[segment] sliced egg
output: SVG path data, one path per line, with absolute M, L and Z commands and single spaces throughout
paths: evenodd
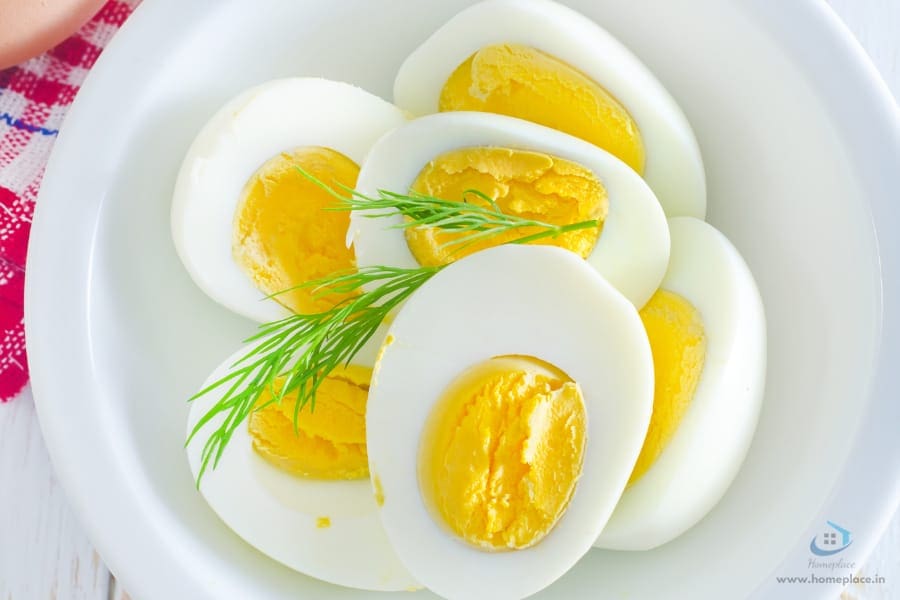
M 367 415 L 369 466 L 385 529 L 398 556 L 416 580 L 443 597 L 468 600 L 521 598 L 541 590 L 566 572 L 590 548 L 619 499 L 644 438 L 652 403 L 652 358 L 644 329 L 634 306 L 574 253 L 552 247 L 507 245 L 481 251 L 442 269 L 410 297 L 391 325 L 372 380 Z
M 186 154 L 176 184 L 171 215 L 172 234 L 178 254 L 195 283 L 217 302 L 238 313 L 261 322 L 277 320 L 292 312 L 315 312 L 332 307 L 341 297 L 314 297 L 309 289 L 291 289 L 305 282 L 355 267 L 354 254 L 343 245 L 349 218 L 345 213 L 324 210 L 334 199 L 296 171 L 298 165 L 326 182 L 354 186 L 360 165 L 373 142 L 386 132 L 406 120 L 399 109 L 379 98 L 349 84 L 313 78 L 293 78 L 267 82 L 241 94 L 222 107 L 203 128 Z
M 668 216 L 706 216 L 705 176 L 698 145 L 689 124 L 678 105 L 651 72 L 631 52 L 591 19 L 550 0 L 487 0 L 462 11 L 440 28 L 407 58 L 396 77 L 393 96 L 397 105 L 418 115 L 457 110 L 473 110 L 498 113 L 526 119 L 575 135 L 611 152 L 644 176 L 658 197 Z
M 365 448 L 365 397 L 368 386 L 368 374 L 385 331 L 380 331 L 363 347 L 350 366 L 332 373 L 323 383 L 313 411 L 306 406 L 299 415 L 297 433 L 293 425 L 293 404 L 287 396 L 283 405 L 261 406 L 234 432 L 215 469 L 205 471 L 199 488 L 206 501 L 228 527 L 259 551 L 293 569 L 333 584 L 369 590 L 405 590 L 418 587 L 391 547 L 378 516 L 378 507 L 368 480 L 368 466 Z M 202 441 L 222 424 L 223 414 L 203 426 L 187 449 L 188 459 L 195 478 L 202 464 Z M 188 421 L 188 434 L 220 398 L 224 390 L 206 393 L 192 403 Z M 246 353 L 246 347 L 222 363 L 209 377 L 203 388 L 227 374 L 236 360 Z
M 360 173 L 357 188 L 362 193 L 372 196 L 383 190 L 403 193 L 411 189 L 449 200 L 462 201 L 470 187 L 489 195 L 503 212 L 561 225 L 592 219 L 601 220 L 603 226 L 544 240 L 576 252 L 639 308 L 657 288 L 665 272 L 669 255 L 669 236 L 665 216 L 652 191 L 637 174 L 614 156 L 584 141 L 552 129 L 515 118 L 486 113 L 456 112 L 424 116 L 388 133 L 374 145 Z M 401 229 L 402 215 L 373 218 L 365 211 L 353 211 L 349 234 L 359 267 L 378 265 L 405 267 L 448 263 L 470 252 L 483 249 L 484 245 L 447 247 L 445 234 L 432 228 Z M 509 235 L 491 237 L 490 244 L 500 244 L 533 232 L 516 230 Z
M 685 217 L 669 219 L 672 242 L 671 263 L 660 290 L 641 311 L 654 356 L 656 387 L 653 414 L 646 439 L 628 486 L 610 521 L 597 540 L 597 547 L 628 550 L 648 550 L 670 541 L 697 523 L 721 499 L 738 471 L 748 449 L 756 425 L 764 388 L 766 364 L 766 328 L 762 302 L 752 275 L 736 249 L 721 233 L 701 220 Z

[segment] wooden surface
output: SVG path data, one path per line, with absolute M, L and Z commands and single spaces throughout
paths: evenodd
M 101 558 L 95 553 L 69 508 L 50 466 L 30 393 L 27 389 L 21 397 L 7 405 L 0 405 L 0 600 L 122 600 L 128 597 L 105 567 Z M 896 97 L 900 97 L 900 0 L 828 0 L 860 40 L 889 84 Z M 850 586 L 841 596 L 842 600 L 900 600 L 900 514 L 898 514 L 861 572 L 868 575 L 878 574 L 887 577 L 889 583 L 879 586 Z

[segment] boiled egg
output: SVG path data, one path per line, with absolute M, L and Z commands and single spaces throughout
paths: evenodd
M 392 322 L 373 376 L 366 417 L 370 474 L 387 535 L 402 563 L 417 581 L 445 598 L 471 600 L 515 599 L 536 593 L 565 573 L 592 545 L 620 497 L 645 435 L 653 396 L 653 364 L 647 337 L 635 306 L 574 253 L 556 247 L 504 245 L 476 253 L 442 269 L 411 296 Z
M 766 362 L 766 333 L 763 305 L 751 272 L 733 245 L 717 229 L 697 219 L 686 217 L 669 219 L 672 245 L 671 262 L 660 289 L 640 311 L 652 349 L 655 369 L 655 393 L 652 416 L 644 444 L 619 505 L 597 541 L 597 547 L 628 550 L 647 550 L 668 542 L 696 524 L 719 501 L 738 472 L 753 437 L 764 389 Z
M 408 190 L 453 201 L 480 201 L 469 192 L 474 189 L 488 196 L 502 212 L 559 226 L 595 219 L 601 225 L 543 240 L 580 255 L 638 308 L 658 289 L 669 259 L 669 234 L 664 213 L 650 188 L 632 169 L 607 152 L 573 136 L 520 119 L 488 113 L 456 112 L 424 116 L 389 132 L 374 145 L 360 173 L 357 185 L 358 192 L 375 197 L 380 189 L 403 193 Z M 369 211 L 361 210 L 352 213 L 348 241 L 353 246 L 359 267 L 380 265 L 410 268 L 446 264 L 474 252 L 532 233 L 528 228 L 488 237 L 483 243 L 447 245 L 458 234 L 429 227 L 402 228 L 404 218 L 398 214 L 373 218 Z
M 378 348 L 385 336 L 381 330 L 360 351 L 349 366 L 336 368 L 319 386 L 314 409 L 305 406 L 298 415 L 296 431 L 293 424 L 296 393 L 289 393 L 281 404 L 272 403 L 268 392 L 258 399 L 256 410 L 235 430 L 215 469 L 206 470 L 200 483 L 200 493 L 227 526 L 259 551 L 295 570 L 331 583 L 368 590 L 405 590 L 419 587 L 393 551 L 381 523 L 368 476 L 365 409 L 372 367 Z M 221 397 L 224 389 L 205 394 L 192 402 L 188 423 L 189 434 Z M 246 354 L 246 347 L 222 363 L 209 377 L 203 388 L 225 376 L 238 358 Z M 191 442 L 186 449 L 194 477 L 201 471 L 203 444 Z M 223 423 L 223 414 L 203 425 L 196 437 L 204 440 Z
M 488 0 L 463 10 L 435 32 L 405 60 L 395 80 L 394 103 L 416 115 L 462 110 L 498 113 L 530 120 L 581 138 L 612 153 L 645 177 L 669 216 L 705 217 L 706 207 L 705 175 L 699 148 L 688 121 L 672 97 L 640 60 L 595 22 L 569 8 L 548 0 Z
M 344 298 L 338 295 L 316 296 L 310 289 L 296 288 L 303 283 L 354 268 L 354 255 L 344 244 L 349 220 L 347 213 L 324 210 L 335 200 L 296 169 L 298 165 L 321 180 L 354 187 L 360 165 L 373 142 L 387 131 L 405 121 L 403 113 L 391 104 L 350 84 L 313 78 L 292 78 L 267 82 L 247 91 L 225 104 L 202 129 L 185 156 L 176 184 L 171 214 L 172 234 L 178 254 L 195 283 L 214 300 L 240 314 L 261 322 L 274 321 L 293 312 L 308 313 L 326 310 Z

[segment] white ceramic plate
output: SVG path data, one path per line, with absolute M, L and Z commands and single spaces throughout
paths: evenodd
M 806 574 L 810 540 L 830 519 L 853 531 L 853 544 L 841 556 L 860 565 L 896 506 L 900 483 L 900 404 L 896 400 L 900 382 L 900 128 L 896 105 L 850 35 L 822 3 L 806 0 L 789 2 L 696 0 L 570 0 L 570 4 L 605 25 L 645 61 L 679 101 L 697 132 L 709 176 L 710 220 L 736 243 L 758 278 L 769 318 L 769 378 L 760 426 L 748 460 L 726 498 L 700 525 L 673 543 L 647 553 L 594 552 L 540 597 L 589 598 L 831 598 L 839 586 L 777 585 L 775 575 Z M 222 102 L 242 89 L 276 76 L 319 75 L 346 80 L 387 96 L 401 59 L 433 29 L 471 0 L 221 1 L 147 0 L 102 56 L 71 111 L 47 172 L 32 235 L 27 286 L 27 331 L 34 392 L 48 445 L 59 476 L 101 555 L 135 598 L 357 598 L 359 593 L 313 581 L 271 561 L 248 546 L 219 522 L 194 489 L 182 446 L 188 395 L 254 325 L 216 306 L 195 288 L 179 263 L 169 236 L 169 203 L 178 163 L 201 124 Z

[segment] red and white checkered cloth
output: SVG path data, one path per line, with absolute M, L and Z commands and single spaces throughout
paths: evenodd
M 99 13 L 76 34 L 46 53 L 15 67 L 0 71 L 0 401 L 4 402 L 17 395 L 28 380 L 23 318 L 25 262 L 28 238 L 35 201 L 46 162 L 67 110 L 86 75 L 105 45 L 141 0 L 109 0 Z

